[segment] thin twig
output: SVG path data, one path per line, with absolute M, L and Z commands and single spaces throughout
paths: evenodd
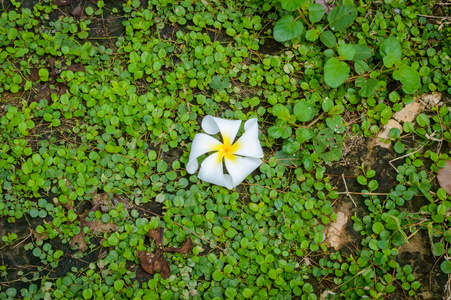
M 390 160 L 389 163 L 395 170 L 398 174 L 399 172 L 397 169 L 397 168 L 391 163 L 397 160 L 402 159 L 418 152 L 427 145 L 425 144 L 415 151 L 404 155 L 394 159 Z
M 345 194 L 350 198 L 353 203 L 356 208 L 357 206 L 354 200 L 351 195 L 351 194 L 348 189 L 347 184 L 345 179 L 344 174 L 342 174 L 342 178 L 345 186 L 346 192 Z
M 28 236 L 27 236 L 21 241 L 12 248 L 14 249 L 24 242 L 25 241 L 30 237 L 32 236 L 33 232 L 30 228 L 28 228 L 29 232 L 30 232 Z
M 450 17 L 446 16 L 435 16 L 427 15 L 417 14 L 417 16 L 429 18 L 445 19 L 450 19 Z
M 351 192 L 348 191 L 344 192 L 337 192 L 337 194 L 342 194 L 349 195 L 347 194 L 362 195 L 371 195 L 386 196 L 391 194 L 389 193 L 385 193 L 369 192 Z

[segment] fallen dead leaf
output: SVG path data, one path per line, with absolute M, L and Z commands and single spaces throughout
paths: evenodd
M 165 228 L 160 227 L 156 229 L 150 229 L 149 232 L 149 237 L 154 240 L 158 248 L 162 248 L 164 229 Z
M 331 246 L 332 247 L 336 250 L 340 249 L 345 243 L 346 241 L 343 231 L 347 223 L 348 219 L 347 214 L 346 216 L 343 212 L 339 212 L 338 211 L 336 220 L 332 223 L 331 223 L 326 235 Z
M 170 265 L 168 261 L 163 257 L 161 250 L 157 249 L 156 253 L 149 253 L 142 251 L 138 250 L 137 253 L 138 258 L 140 259 L 142 268 L 148 273 L 152 275 L 157 271 L 160 271 L 161 275 L 163 279 L 167 279 L 170 275 Z
M 32 81 L 36 81 L 39 80 L 40 76 L 39 78 L 39 72 L 37 68 L 34 68 L 30 69 L 30 78 Z
M 446 162 L 445 166 L 438 171 L 437 175 L 437 179 L 439 183 L 440 187 L 442 187 L 448 194 L 451 193 L 451 160 L 446 160 Z
M 162 278 L 165 279 L 170 276 L 170 265 L 168 261 L 163 257 L 163 252 L 177 252 L 182 254 L 186 254 L 190 252 L 193 248 L 193 243 L 191 237 L 187 239 L 181 248 L 170 247 L 163 249 L 162 245 L 163 241 L 164 228 L 160 227 L 158 229 L 149 229 L 149 237 L 155 241 L 157 248 L 154 253 L 150 253 L 143 251 L 138 250 L 137 253 L 138 258 L 140 259 L 142 268 L 148 273 L 152 275 L 157 271 L 160 271 Z
M 389 138 L 389 134 L 390 130 L 394 128 L 398 128 L 401 132 L 402 133 L 403 131 L 403 127 L 396 121 L 392 119 L 391 118 L 388 122 L 381 130 L 377 135 L 375 144 L 387 149 L 390 148 L 391 143 L 386 143 L 385 141 Z
M 73 72 L 77 72 L 80 71 L 84 72 L 86 71 L 85 67 L 81 64 L 73 64 L 68 67 L 68 71 L 69 70 Z
M 315 3 L 322 5 L 325 9 L 325 13 L 326 15 L 330 13 L 330 11 L 337 5 L 330 3 L 334 1 L 332 0 L 316 0 Z
M 83 14 L 82 2 L 83 1 L 79 0 L 79 2 L 77 6 L 70 12 L 75 18 L 81 18 Z
M 191 237 L 189 237 L 185 242 L 181 248 L 170 247 L 163 250 L 166 252 L 177 252 L 182 254 L 186 254 L 190 252 L 193 248 L 193 245 Z
M 82 252 L 86 251 L 87 248 L 86 245 L 84 238 L 85 238 L 85 234 L 82 230 L 79 234 L 75 235 L 71 242 L 70 246 L 73 247 L 76 245 L 74 244 L 78 244 L 78 250 L 82 251 Z
M 400 122 L 413 122 L 418 114 L 424 110 L 424 105 L 418 102 L 414 102 L 407 104 L 404 108 L 394 114 L 393 118 Z
M 116 230 L 117 229 L 117 225 L 112 223 L 104 223 L 100 220 L 96 220 L 94 221 L 81 221 L 80 224 L 82 228 L 85 226 L 89 228 L 94 235 L 97 235 L 102 234 L 106 232 L 111 232 Z
M 56 0 L 52 2 L 52 4 L 58 6 L 58 7 L 61 6 L 66 6 L 71 4 L 77 2 L 77 0 Z

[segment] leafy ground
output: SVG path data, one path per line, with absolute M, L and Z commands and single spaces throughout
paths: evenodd
M 0 24 L 0 171 L 1 299 L 245 299 L 361 299 L 438 299 L 450 295 L 451 251 L 449 180 L 442 171 L 440 186 L 435 178 L 448 159 L 451 122 L 449 105 L 451 90 L 451 3 L 444 1 L 307 1 L 209 1 L 205 0 L 97 1 L 2 1 Z M 264 154 L 263 165 L 232 191 L 203 182 L 185 171 L 192 141 L 205 115 L 244 120 L 258 117 Z

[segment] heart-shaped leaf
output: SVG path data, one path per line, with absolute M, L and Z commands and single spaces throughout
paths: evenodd
M 315 112 L 312 106 L 308 103 L 306 101 L 300 100 L 295 105 L 293 111 L 294 115 L 296 116 L 298 120 L 302 122 L 306 122 L 312 120 L 315 114 Z
M 274 29 L 274 39 L 279 42 L 284 42 L 293 39 L 303 33 L 304 27 L 301 21 L 297 20 L 296 21 L 292 15 L 286 15 L 279 19 L 276 23 Z
M 345 29 L 353 23 L 357 15 L 357 10 L 354 6 L 350 5 L 340 5 L 342 6 L 338 6 L 331 10 L 330 14 L 328 16 L 328 20 L 330 23 L 330 28 L 334 31 L 340 31 Z
M 355 52 L 355 54 L 352 60 L 355 61 L 357 61 L 367 59 L 371 57 L 372 56 L 372 52 L 370 48 L 364 45 L 356 44 L 354 44 Z
M 312 3 L 309 7 L 308 12 L 309 10 L 309 18 L 312 23 L 315 23 L 320 21 L 324 15 L 325 13 L 325 8 L 320 4 L 316 3 Z
M 340 61 L 334 57 L 331 57 L 326 63 L 324 67 L 324 78 L 327 85 L 333 88 L 335 88 L 339 86 L 345 82 L 349 75 L 350 70 L 349 66 L 345 63 Z
M 399 42 L 395 37 L 391 36 L 383 41 L 380 46 L 380 53 L 383 57 L 383 60 L 385 67 L 390 68 L 397 62 L 401 60 L 402 58 L 402 50 L 401 46 Z
M 335 47 L 337 40 L 333 32 L 329 31 L 324 31 L 321 36 L 320 39 L 321 41 L 326 47 L 331 48 Z
M 371 78 L 367 80 L 363 82 L 363 83 L 361 86 L 361 90 L 359 91 L 359 95 L 363 97 L 368 97 L 373 94 L 376 90 L 378 86 L 378 81 L 375 79 Z
M 300 6 L 306 2 L 308 1 L 304 0 L 281 0 L 281 4 L 282 8 L 289 11 L 293 11 L 300 7 Z
M 410 94 L 415 93 L 413 92 L 417 91 L 420 86 L 420 77 L 417 71 L 412 68 L 413 67 L 407 66 L 403 66 L 399 69 L 400 79 L 401 83 L 403 84 L 402 88 L 405 93 Z

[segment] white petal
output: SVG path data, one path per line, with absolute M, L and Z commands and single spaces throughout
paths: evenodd
M 223 170 L 222 161 L 222 155 L 216 152 L 206 158 L 202 163 L 198 176 L 198 178 L 204 181 L 221 186 L 231 188 L 231 179 L 226 180 Z
M 232 179 L 233 187 L 238 185 L 249 175 L 257 168 L 259 167 L 262 162 L 261 159 L 257 158 L 247 157 L 243 157 L 235 156 L 234 159 L 229 159 L 225 158 L 225 165 L 228 172 Z
M 219 141 L 212 137 L 202 133 L 198 133 L 200 134 L 196 134 L 192 143 L 190 155 L 188 163 L 186 169 L 188 173 L 193 174 L 198 169 L 198 165 L 197 158 L 202 155 L 208 152 L 215 150 L 215 147 L 222 145 Z
M 202 126 L 203 130 L 209 134 L 215 134 L 219 132 L 221 133 L 224 144 L 227 140 L 231 144 L 232 144 L 239 130 L 241 124 L 241 120 L 229 120 L 215 117 L 208 115 L 202 120 Z
M 238 140 L 235 144 L 237 144 L 237 150 L 233 153 L 239 155 L 248 157 L 261 158 L 264 156 L 260 143 L 258 136 L 259 135 L 257 119 L 255 118 L 248 120 L 245 124 L 245 132 Z

